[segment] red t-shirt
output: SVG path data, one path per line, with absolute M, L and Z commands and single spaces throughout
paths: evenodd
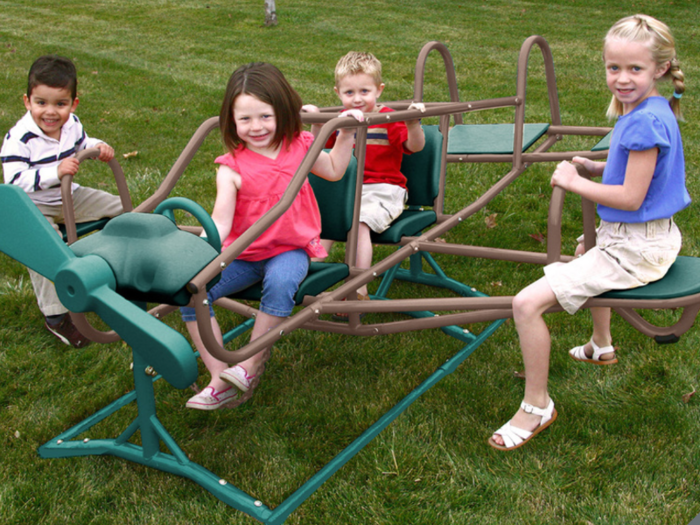
M 404 147 L 404 143 L 408 138 L 408 131 L 404 121 L 369 126 L 367 138 L 367 143 L 363 184 L 384 183 L 391 184 L 406 188 L 406 178 L 400 171 L 403 155 L 412 153 Z M 386 113 L 394 111 L 390 108 L 378 105 L 374 108 L 377 113 Z M 335 135 L 328 140 L 326 147 L 331 149 L 335 142 Z

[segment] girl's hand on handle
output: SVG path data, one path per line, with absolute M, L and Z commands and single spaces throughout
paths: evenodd
M 597 162 L 587 158 L 578 156 L 574 156 L 572 160 L 573 163 L 581 165 L 583 167 L 593 176 L 601 175 L 603 171 L 605 166 L 605 162 Z
M 312 113 L 320 113 L 320 109 L 316 106 L 312 104 L 306 104 L 301 107 L 301 112 Z M 312 124 L 310 130 L 314 137 L 318 136 L 319 132 L 322 127 L 322 124 Z
M 550 183 L 552 187 L 558 186 L 570 192 L 574 183 L 579 176 L 576 167 L 571 163 L 567 161 L 562 161 L 557 166 L 552 176 Z

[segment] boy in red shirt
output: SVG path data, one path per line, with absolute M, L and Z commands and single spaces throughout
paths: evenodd
M 421 151 L 425 144 L 425 137 L 419 120 L 394 122 L 370 126 L 368 130 L 356 264 L 360 268 L 369 268 L 372 263 L 373 249 L 369 230 L 381 233 L 402 213 L 407 197 L 406 178 L 400 171 L 403 155 Z M 381 62 L 371 53 L 349 52 L 336 64 L 334 89 L 345 109 L 360 109 L 364 114 L 393 112 L 390 108 L 377 104 L 385 86 L 381 77 Z M 363 300 L 369 299 L 366 285 L 358 289 L 358 299 Z M 327 252 L 332 245 L 332 241 L 321 240 Z M 408 109 L 423 109 L 423 105 L 414 103 Z M 303 109 L 307 111 L 319 111 L 315 107 L 307 105 Z M 326 147 L 331 147 L 336 137 L 331 137 Z M 316 135 L 321 126 L 313 126 L 312 130 Z

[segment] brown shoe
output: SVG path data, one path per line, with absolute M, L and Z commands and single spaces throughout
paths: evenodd
M 65 344 L 70 345 L 76 348 L 81 348 L 85 347 L 91 343 L 89 339 L 79 332 L 73 323 L 71 318 L 70 313 L 66 313 L 60 323 L 50 326 L 48 322 L 45 322 L 45 328 L 52 334 Z

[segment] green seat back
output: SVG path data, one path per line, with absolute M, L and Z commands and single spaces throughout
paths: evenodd
M 422 206 L 433 206 L 439 192 L 440 175 L 442 158 L 443 137 L 437 126 L 423 126 L 426 142 L 425 147 L 419 152 L 408 155 L 404 155 L 401 170 L 407 179 L 408 199 L 407 203 L 410 208 L 404 211 L 392 224 L 389 228 L 380 234 L 371 233 L 373 243 L 382 244 L 397 244 L 403 236 L 415 236 L 436 222 L 436 215 L 434 211 L 417 209 Z
M 611 131 L 604 137 L 593 147 L 591 151 L 595 152 L 600 151 L 604 151 L 609 149 L 612 135 L 612 131 Z
M 181 230 L 169 219 L 159 214 L 125 213 L 110 220 L 101 231 L 77 241 L 69 247 L 79 256 L 91 254 L 100 256 L 108 263 L 114 273 L 117 285 L 117 292 L 129 300 L 170 304 L 184 307 L 190 301 L 191 295 L 185 288 L 188 282 L 219 254 L 211 245 L 197 236 Z M 210 288 L 213 284 L 217 279 L 209 283 Z
M 309 180 L 319 205 L 322 225 L 321 238 L 336 241 L 345 242 L 352 225 L 353 212 L 354 208 L 355 188 L 357 177 L 357 159 L 353 156 L 341 180 L 332 182 L 309 173 Z
M 481 154 L 513 154 L 515 124 L 473 124 L 471 125 L 457 125 L 452 128 L 449 133 L 447 153 L 452 154 L 476 155 Z M 548 131 L 549 123 L 524 124 L 523 152 L 528 149 Z
M 612 291 L 604 293 L 599 297 L 606 298 L 638 300 L 655 300 L 679 298 L 700 293 L 700 258 L 684 256 L 679 256 L 664 277 L 659 280 L 638 288 L 618 291 Z

